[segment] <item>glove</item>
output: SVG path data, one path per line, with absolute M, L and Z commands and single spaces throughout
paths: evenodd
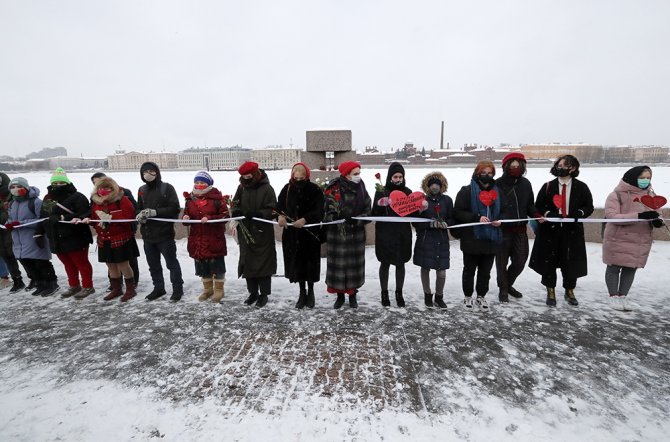
M 381 197 L 377 202 L 378 206 L 385 207 L 389 206 L 390 204 L 390 199 L 387 197 Z
M 543 217 L 548 218 L 561 218 L 561 216 L 558 212 L 550 211 Z
M 659 228 L 663 226 L 664 224 L 663 220 L 659 218 L 656 218 L 651 221 L 652 226 L 656 228 Z
M 136 221 L 141 224 L 145 224 L 147 220 L 147 218 L 144 213 L 144 211 L 141 211 L 136 217 Z
M 574 221 L 577 222 L 578 222 L 578 219 L 583 218 L 584 214 L 584 212 L 580 209 L 578 209 L 573 215 Z
M 652 210 L 648 211 L 644 212 L 638 213 L 638 217 L 639 219 L 643 219 L 650 220 L 658 218 L 661 215 L 657 212 Z
M 430 221 L 430 228 L 434 228 L 435 229 L 440 228 L 439 225 L 439 221 L 435 219 L 434 219 Z
M 357 223 L 357 220 L 354 220 L 351 216 L 347 216 L 346 218 L 345 216 L 345 221 L 347 224 L 354 225 Z
M 448 228 L 448 224 L 446 222 L 442 221 L 440 223 L 440 228 L 442 229 L 446 229 Z
M 38 247 L 43 249 L 45 246 L 45 240 L 44 235 L 34 235 L 33 238 L 35 242 Z
M 7 223 L 4 225 L 6 229 L 11 231 L 14 227 L 19 226 L 21 223 L 18 221 L 13 221 L 8 223 Z
M 157 215 L 157 211 L 154 209 L 143 209 L 145 210 L 141 211 L 145 213 L 145 217 L 148 218 L 156 217 Z

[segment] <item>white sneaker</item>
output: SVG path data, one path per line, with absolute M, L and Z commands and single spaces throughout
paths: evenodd
M 630 311 L 632 310 L 630 305 L 627 300 L 627 296 L 623 295 L 619 297 L 622 309 L 622 311 Z
M 476 301 L 478 306 L 482 309 L 488 309 L 489 307 L 487 302 L 485 298 L 483 297 L 477 297 L 477 299 Z
M 470 308 L 470 310 L 473 306 L 472 301 L 472 297 L 470 296 L 466 296 L 464 299 L 464 303 L 466 308 Z
M 8 278 L 0 278 L 0 290 L 4 289 L 13 285 L 12 280 Z

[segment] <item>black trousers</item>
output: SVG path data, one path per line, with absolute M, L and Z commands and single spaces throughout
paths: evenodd
M 57 279 L 53 265 L 50 260 L 34 259 L 25 258 L 19 260 L 31 279 L 37 281 L 56 281 Z
M 270 295 L 271 291 L 271 275 L 266 277 L 250 278 L 246 278 L 247 288 L 250 294 L 259 294 L 259 290 L 261 295 Z
M 507 232 L 503 229 L 503 243 L 495 258 L 497 277 L 497 286 L 502 289 L 506 290 L 511 287 L 522 272 L 529 255 L 528 237 L 526 232 Z M 511 263 L 508 266 L 510 259 Z
M 144 249 L 154 288 L 161 289 L 165 289 L 165 284 L 163 274 L 163 269 L 161 263 L 161 254 L 165 260 L 166 266 L 170 272 L 170 281 L 173 287 L 183 287 L 183 282 L 181 269 L 176 252 L 176 244 L 173 239 L 152 243 L 144 241 Z
M 545 286 L 551 288 L 555 288 L 557 281 L 557 269 L 555 268 L 553 269 L 547 269 L 542 277 L 541 283 Z M 561 269 L 563 280 L 563 288 L 568 289 L 574 289 L 576 286 L 577 278 L 568 275 Z
M 489 289 L 490 274 L 495 258 L 495 254 L 481 255 L 476 255 L 463 253 L 463 266 L 462 281 L 463 291 L 465 296 L 472 296 L 476 289 L 477 296 L 482 297 L 486 295 Z M 476 286 L 475 283 L 475 272 L 476 274 Z
M 22 275 L 19 267 L 17 259 L 16 259 L 13 254 L 10 256 L 6 256 L 2 257 L 6 264 L 10 275 L 13 280 L 17 280 L 22 279 Z

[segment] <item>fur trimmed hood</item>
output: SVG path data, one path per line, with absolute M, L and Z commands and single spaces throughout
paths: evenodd
M 434 171 L 427 174 L 422 180 L 421 185 L 422 191 L 426 194 L 430 193 L 428 182 L 433 178 L 437 179 L 441 182 L 441 186 L 440 193 L 445 194 L 448 188 L 448 182 L 445 176 L 441 172 L 437 171 Z
M 123 198 L 124 194 L 119 185 L 112 178 L 108 177 L 104 177 L 95 185 L 93 191 L 91 195 L 91 200 L 95 203 L 99 205 L 107 204 L 119 201 Z M 108 195 L 104 197 L 99 196 L 97 193 L 100 188 L 111 188 L 112 192 Z

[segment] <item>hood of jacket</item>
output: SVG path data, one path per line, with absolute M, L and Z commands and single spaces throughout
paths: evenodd
M 430 194 L 428 182 L 433 178 L 437 178 L 441 182 L 441 186 L 440 193 L 445 194 L 448 188 L 448 183 L 446 177 L 442 173 L 438 171 L 434 171 L 426 175 L 422 180 L 421 185 L 422 191 L 426 194 Z
M 152 162 L 146 162 L 141 165 L 139 173 L 140 173 L 140 177 L 143 182 L 147 184 L 152 185 L 156 183 L 160 183 L 162 180 L 160 169 L 156 163 Z M 148 169 L 152 169 L 156 170 L 156 178 L 153 182 L 148 182 L 144 179 L 143 172 Z
M 632 185 L 628 183 L 621 179 L 617 186 L 615 187 L 614 191 L 618 193 L 629 193 L 638 196 L 642 196 L 650 194 L 650 188 L 641 189 L 636 185 Z
M 120 201 L 124 195 L 123 191 L 117 183 L 112 179 L 108 177 L 104 177 L 95 185 L 93 191 L 91 195 L 91 200 L 95 203 L 99 205 L 107 204 L 113 202 Z M 97 193 L 100 188 L 111 188 L 112 192 L 104 197 L 102 197 Z

